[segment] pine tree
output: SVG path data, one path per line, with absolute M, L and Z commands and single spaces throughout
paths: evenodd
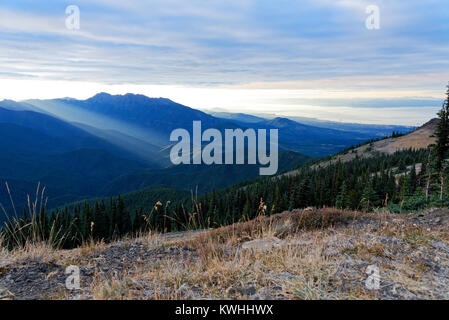
M 348 204 L 348 194 L 346 184 L 346 182 L 344 181 L 341 188 L 340 192 L 337 197 L 336 199 L 335 206 L 340 209 L 344 209 L 347 208 Z
M 407 183 L 408 191 L 408 195 L 412 195 L 415 193 L 417 186 L 418 182 L 417 181 L 416 168 L 415 164 L 413 164 L 409 175 L 407 177 Z
M 244 221 L 248 219 L 251 213 L 251 211 L 249 199 L 246 199 L 246 201 L 243 207 L 242 214 L 242 220 Z
M 440 201 L 443 201 L 444 192 L 445 176 L 447 172 L 447 166 L 445 165 L 445 161 L 449 148 L 449 84 L 447 87 L 447 97 L 443 104 L 442 108 L 438 113 L 438 120 L 435 131 L 436 143 L 434 147 L 436 159 L 435 164 L 435 168 L 439 176 L 440 184 Z
M 376 194 L 374 188 L 373 190 L 373 185 L 371 180 L 369 178 L 368 180 L 362 194 L 361 204 L 362 210 L 367 211 L 371 209 L 374 204 L 376 200 Z
M 282 201 L 280 191 L 278 183 L 275 188 L 275 192 L 274 197 L 273 204 L 271 208 L 271 213 L 273 214 L 277 212 L 280 212 L 281 205 Z

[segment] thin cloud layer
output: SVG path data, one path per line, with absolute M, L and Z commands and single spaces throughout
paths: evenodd
M 303 97 L 313 102 L 310 106 L 334 106 L 376 108 L 435 107 L 442 96 L 449 73 L 449 6 L 446 0 L 372 1 L 359 0 L 253 1 L 198 1 L 165 0 L 139 1 L 40 1 L 19 0 L 0 3 L 0 79 L 27 79 L 31 81 L 62 81 L 95 83 L 99 86 L 136 85 L 188 86 L 207 90 L 213 88 L 231 88 L 235 90 L 254 87 L 271 89 L 280 87 L 285 90 L 315 90 L 347 92 L 347 96 L 332 95 L 324 101 L 315 96 Z M 65 25 L 65 8 L 69 5 L 78 5 L 81 15 L 80 30 L 68 30 Z M 369 30 L 365 27 L 366 5 L 375 4 L 380 8 L 380 30 Z M 271 103 L 271 107 L 295 104 L 295 100 L 282 101 L 282 97 L 273 95 L 269 100 L 258 103 Z M 371 96 L 357 102 L 349 93 L 359 90 L 371 90 Z M 206 107 L 221 107 L 213 99 Z M 421 91 L 416 94 L 408 94 L 414 90 Z M 235 104 L 228 107 L 236 109 L 239 105 Z M 389 90 L 390 94 L 378 95 Z

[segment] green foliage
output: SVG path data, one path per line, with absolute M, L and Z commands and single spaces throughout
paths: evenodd
M 216 227 L 254 218 L 259 214 L 262 206 L 267 214 L 272 214 L 295 208 L 303 208 L 308 206 L 325 207 L 336 206 L 340 208 L 355 209 L 369 211 L 383 206 L 398 212 L 416 210 L 427 206 L 432 199 L 426 201 L 424 193 L 427 181 L 426 174 L 430 165 L 430 150 L 409 150 L 398 151 L 391 155 L 377 154 L 369 158 L 357 158 L 345 163 L 335 163 L 323 168 L 313 169 L 307 164 L 300 167 L 295 174 L 283 175 L 275 177 L 263 177 L 246 183 L 200 195 L 195 194 L 187 195 L 183 192 L 163 187 L 151 188 L 107 199 L 95 199 L 54 210 L 47 215 L 42 208 L 38 219 L 45 230 L 44 236 L 50 235 L 50 225 L 65 235 L 60 241 L 60 245 L 65 248 L 71 248 L 79 245 L 85 241 L 111 241 L 122 237 L 151 229 L 166 232 L 198 228 Z M 402 165 L 406 170 L 397 176 L 391 169 Z M 415 163 L 422 163 L 422 170 L 417 174 L 414 170 Z M 431 184 L 431 192 L 432 198 L 439 187 Z M 30 219 L 24 216 L 22 224 L 30 224 Z
M 444 197 L 446 186 L 447 177 L 449 174 L 449 166 L 446 160 L 448 156 L 449 150 L 449 84 L 447 87 L 447 97 L 443 104 L 442 108 L 438 113 L 438 121 L 436 125 L 435 132 L 436 142 L 433 148 L 433 153 L 434 157 L 432 163 L 433 166 L 438 176 L 440 187 L 440 201 L 442 206 L 444 201 Z

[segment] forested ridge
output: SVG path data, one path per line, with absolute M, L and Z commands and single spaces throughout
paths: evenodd
M 438 120 L 435 131 L 436 144 L 424 149 L 415 150 L 411 149 L 398 151 L 393 154 L 376 153 L 368 158 L 355 157 L 352 161 L 332 163 L 324 167 L 311 167 L 309 163 L 301 165 L 294 174 L 260 178 L 247 183 L 242 183 L 228 188 L 199 195 L 194 192 L 189 196 L 176 196 L 172 199 L 154 199 L 154 193 L 149 192 L 147 198 L 142 193 L 138 193 L 140 206 L 127 205 L 121 196 L 91 202 L 79 203 L 70 208 L 57 209 L 47 214 L 42 200 L 38 206 L 38 200 L 25 211 L 21 217 L 16 216 L 10 219 L 3 231 L 4 242 L 10 247 L 21 245 L 30 238 L 51 239 L 52 243 L 67 248 L 75 247 L 86 241 L 109 241 L 150 229 L 167 232 L 198 228 L 218 227 L 239 221 L 251 219 L 258 215 L 272 214 L 296 208 L 303 208 L 308 206 L 345 208 L 354 210 L 369 211 L 385 208 L 393 212 L 398 212 L 420 210 L 428 206 L 446 206 L 448 202 L 447 187 L 449 168 L 447 161 L 449 146 L 449 107 L 447 99 L 438 115 Z M 128 195 L 128 204 L 133 202 Z M 350 148 L 343 152 L 351 152 Z
M 191 195 L 162 202 L 154 198 L 151 192 L 145 200 L 145 193 L 139 194 L 141 207 L 126 205 L 122 196 L 76 204 L 72 206 L 46 213 L 44 204 L 40 206 L 36 216 L 31 217 L 25 209 L 17 225 L 11 223 L 9 227 L 14 236 L 10 235 L 11 246 L 18 241 L 26 241 L 28 232 L 36 231 L 30 220 L 35 219 L 42 238 L 58 238 L 53 240 L 66 248 L 78 246 L 84 241 L 97 240 L 111 241 L 141 231 L 151 229 L 165 232 L 178 231 L 190 228 L 215 227 L 253 218 L 259 214 L 272 214 L 288 210 L 310 206 L 322 207 L 329 206 L 367 211 L 377 208 L 386 207 L 395 212 L 421 209 L 430 204 L 440 205 L 438 180 L 434 178 L 430 185 L 429 196 L 426 201 L 425 192 L 430 171 L 432 179 L 431 156 L 431 149 L 426 150 L 408 150 L 397 152 L 392 155 L 379 154 L 375 157 L 364 159 L 357 158 L 349 162 L 336 164 L 314 170 L 308 165 L 300 166 L 296 175 L 260 178 L 246 185 L 242 184 L 222 190 L 218 190 L 198 196 L 193 191 Z M 415 163 L 421 163 L 421 171 L 417 174 L 414 168 Z M 126 202 L 133 202 L 125 195 Z

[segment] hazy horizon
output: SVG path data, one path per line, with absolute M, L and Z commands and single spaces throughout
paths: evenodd
M 277 117 L 289 118 L 300 123 L 302 118 L 314 122 L 332 122 L 346 124 L 354 124 L 377 125 L 392 125 L 416 127 L 421 125 L 436 117 L 436 115 L 431 115 L 431 117 L 422 121 L 422 122 L 415 125 L 402 124 L 393 122 L 391 123 L 377 123 L 358 121 L 340 121 L 337 119 L 329 119 L 306 116 L 288 115 L 275 113 L 261 112 L 244 112 L 236 110 L 231 110 L 220 108 L 196 108 L 193 106 L 186 105 L 174 100 L 170 99 L 172 101 L 183 105 L 187 107 L 199 110 L 209 114 L 221 113 L 238 114 L 243 114 L 268 119 L 273 119 Z M 143 94 L 141 93 L 131 93 L 129 92 L 116 94 L 102 91 L 86 98 L 76 98 L 68 96 L 59 97 L 44 99 L 26 99 L 22 100 L 6 99 L 0 100 L 0 102 L 4 100 L 11 100 L 17 102 L 25 102 L 35 100 L 39 100 L 43 101 L 48 100 L 67 99 L 86 100 L 93 97 L 98 94 L 105 93 L 110 95 Z M 63 118 L 68 121 L 70 120 L 77 122 L 76 119 L 83 116 L 83 114 L 72 113 L 76 118 L 70 118 L 71 116 L 65 114 Z M 157 96 L 153 97 L 144 95 L 149 98 L 167 98 Z M 38 106 L 42 111 L 46 109 L 42 106 Z M 56 114 L 54 115 L 61 116 L 61 114 Z
M 294 117 L 306 117 L 341 122 L 409 125 L 416 126 L 435 116 L 444 99 L 445 86 L 449 78 L 448 60 L 449 46 L 447 21 L 449 17 L 444 0 L 395 2 L 382 0 L 307 0 L 296 3 L 261 1 L 191 1 L 187 3 L 174 0 L 131 1 L 124 4 L 120 1 L 42 1 L 38 3 L 24 0 L 0 4 L 0 75 L 1 99 L 25 100 L 67 97 L 85 99 L 99 92 L 107 92 L 112 94 L 137 93 L 153 97 L 164 97 L 196 109 L 248 113 L 265 113 Z M 370 5 L 376 5 L 379 10 L 379 29 L 368 29 L 365 24 L 370 15 L 367 11 Z M 68 28 L 66 8 L 74 4 L 79 10 L 79 28 Z

